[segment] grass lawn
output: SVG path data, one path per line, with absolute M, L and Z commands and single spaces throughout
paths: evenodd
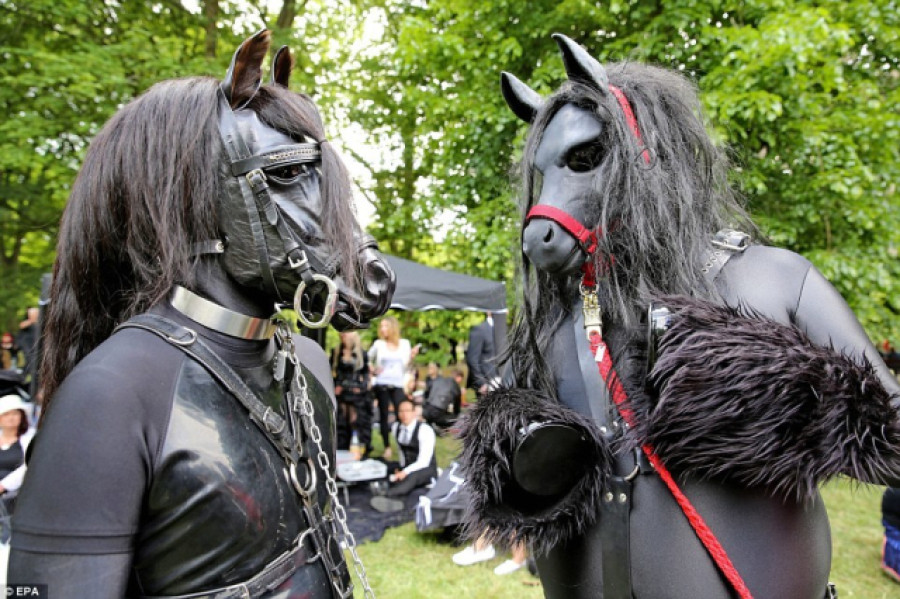
M 833 553 L 831 579 L 837 586 L 840 598 L 884 599 L 900 597 L 900 585 L 892 581 L 882 573 L 879 567 L 883 534 L 880 506 L 883 487 L 856 484 L 846 480 L 840 480 L 828 484 L 822 491 L 831 521 Z
M 377 597 L 412 599 L 527 599 L 543 597 L 539 581 L 523 569 L 503 577 L 493 575 L 493 569 L 509 556 L 501 555 L 490 561 L 463 568 L 454 565 L 450 557 L 461 548 L 435 533 L 418 533 L 413 522 L 400 527 L 389 529 L 379 542 L 362 544 L 358 550 L 368 573 L 370 583 Z M 889 580 L 879 569 L 882 533 L 880 514 L 881 487 L 854 484 L 844 479 L 829 484 L 823 491 L 832 526 L 833 547 L 832 582 L 837 584 L 840 598 L 884 599 L 900 597 L 900 585 Z M 437 455 L 439 464 L 444 468 L 458 452 L 459 444 L 446 436 L 438 439 Z M 362 597 L 362 586 L 356 580 L 356 597 Z

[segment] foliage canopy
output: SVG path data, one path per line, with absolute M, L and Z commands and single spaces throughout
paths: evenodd
M 310 93 L 326 110 L 330 129 L 359 169 L 360 192 L 375 212 L 369 227 L 386 251 L 437 266 L 497 280 L 514 280 L 519 224 L 512 177 L 526 130 L 507 109 L 498 91 L 499 70 L 511 71 L 544 95 L 557 87 L 565 75 L 550 33 L 565 32 L 602 60 L 641 60 L 683 70 L 698 83 L 713 135 L 732 149 L 735 183 L 770 241 L 806 255 L 840 289 L 874 340 L 900 341 L 900 213 L 895 206 L 900 167 L 899 102 L 900 14 L 893 0 L 769 0 L 589 1 L 345 0 L 189 2 L 0 0 L 0 106 L 7 117 L 0 127 L 0 316 L 10 329 L 26 305 L 35 302 L 39 277 L 52 266 L 57 222 L 84 149 L 94 133 L 117 108 L 158 79 L 198 73 L 221 74 L 238 39 L 267 22 L 274 26 L 276 41 L 300 49 L 293 87 Z M 469 315 L 433 314 L 407 316 L 439 354 L 476 318 Z

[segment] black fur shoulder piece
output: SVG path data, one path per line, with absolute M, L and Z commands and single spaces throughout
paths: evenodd
M 649 377 L 659 396 L 655 403 L 648 394 L 638 393 L 629 397 L 637 420 L 632 441 L 650 444 L 672 471 L 708 478 L 728 479 L 748 486 L 768 488 L 774 496 L 795 500 L 812 497 L 820 484 L 841 473 L 864 482 L 883 484 L 886 478 L 895 478 L 900 470 L 900 431 L 895 398 L 886 390 L 869 362 L 862 365 L 830 348 L 815 344 L 798 329 L 743 311 L 681 296 L 667 296 L 657 301 L 674 312 L 669 329 L 661 336 L 659 358 Z
M 465 525 L 466 535 L 473 539 L 486 534 L 490 541 L 504 547 L 519 541 L 527 542 L 535 555 L 542 555 L 558 543 L 581 532 L 596 519 L 601 495 L 612 459 L 608 447 L 592 423 L 581 415 L 539 392 L 525 389 L 505 389 L 493 392 L 480 400 L 463 418 L 460 435 L 464 445 L 461 460 L 471 498 Z M 545 455 L 531 456 L 544 463 L 548 485 L 563 470 L 573 482 L 558 493 L 548 494 L 526 490 L 513 473 L 519 471 L 515 462 L 517 453 L 529 433 L 537 423 L 557 425 L 569 429 L 579 438 L 578 455 L 571 459 L 547 460 Z M 547 447 L 548 454 L 555 448 Z M 538 453 L 544 453 L 539 445 Z

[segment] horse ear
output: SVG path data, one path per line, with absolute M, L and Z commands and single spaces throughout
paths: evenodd
M 283 86 L 287 88 L 289 83 L 290 74 L 294 65 L 294 60 L 288 46 L 282 46 L 276 53 L 272 61 L 271 76 L 271 83 Z
M 543 101 L 540 95 L 526 84 L 513 75 L 507 72 L 501 72 L 501 90 L 505 100 L 513 113 L 525 122 L 532 123 L 536 114 L 542 105 Z
M 565 68 L 569 79 L 576 80 L 592 85 L 604 92 L 608 90 L 608 76 L 602 65 L 581 46 L 563 34 L 556 33 L 551 36 L 557 43 L 561 51 Z
M 242 108 L 251 100 L 258 90 L 261 84 L 262 62 L 268 52 L 271 34 L 266 28 L 244 41 L 235 52 L 225 77 L 220 86 L 232 109 L 236 110 Z

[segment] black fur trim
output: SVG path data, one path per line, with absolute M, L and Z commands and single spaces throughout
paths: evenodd
M 506 389 L 493 392 L 480 400 L 462 419 L 460 434 L 463 444 L 461 461 L 471 498 L 465 525 L 466 535 L 474 539 L 485 534 L 491 542 L 504 546 L 523 541 L 529 544 L 532 552 L 537 555 L 545 554 L 554 545 L 582 531 L 596 519 L 601 495 L 612 459 L 607 445 L 593 424 L 586 418 L 539 392 L 525 389 Z M 567 493 L 554 498 L 538 498 L 519 487 L 512 475 L 513 458 L 523 429 L 536 422 L 562 424 L 583 432 L 587 437 L 588 455 L 578 456 L 585 473 Z M 571 462 L 559 465 L 565 469 L 574 466 Z
M 812 497 L 820 484 L 841 473 L 864 482 L 880 484 L 900 471 L 900 426 L 893 398 L 866 359 L 851 359 L 833 349 L 815 344 L 802 331 L 747 312 L 681 296 L 667 296 L 657 301 L 674 312 L 669 328 L 660 340 L 660 355 L 649 380 L 658 392 L 658 400 L 643 392 L 628 395 L 636 416 L 633 442 L 648 442 L 673 472 L 688 473 L 704 478 L 723 478 L 749 486 L 768 488 L 774 496 L 797 500 Z

